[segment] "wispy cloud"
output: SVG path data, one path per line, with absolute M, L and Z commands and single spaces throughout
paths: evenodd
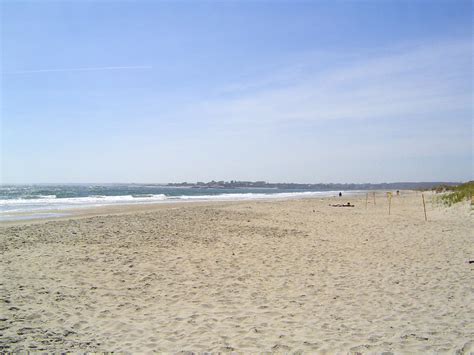
M 42 73 L 57 72 L 71 72 L 94 71 L 98 71 L 121 70 L 134 70 L 151 69 L 151 66 L 111 66 L 107 67 L 94 67 L 72 68 L 65 68 L 43 69 L 23 70 L 7 72 L 1 72 L 5 75 L 26 74 Z
M 285 80 L 281 80 L 281 73 L 275 73 L 275 82 L 271 85 L 271 78 L 260 78 L 253 82 L 244 82 L 231 85 L 225 89 L 235 88 L 235 94 L 205 102 L 192 109 L 194 115 L 217 122 L 227 123 L 262 124 L 314 122 L 338 119 L 342 120 L 367 119 L 408 118 L 433 117 L 461 110 L 467 111 L 471 109 L 471 94 L 470 82 L 472 55 L 472 45 L 470 41 L 452 41 L 418 45 L 411 45 L 405 48 L 386 48 L 377 53 L 363 54 L 319 69 L 312 64 L 312 58 L 292 65 L 300 69 L 294 71 L 284 68 Z M 291 79 L 287 73 L 296 73 Z M 344 53 L 343 57 L 350 58 Z

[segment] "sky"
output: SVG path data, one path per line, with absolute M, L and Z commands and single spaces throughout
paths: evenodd
M 263 180 L 273 182 L 319 183 L 421 181 L 465 181 L 473 179 L 473 30 L 471 1 L 384 0 L 376 1 L 4 1 L 0 2 L 1 20 L 1 166 L 0 183 L 93 183 L 124 182 L 149 183 L 222 180 Z

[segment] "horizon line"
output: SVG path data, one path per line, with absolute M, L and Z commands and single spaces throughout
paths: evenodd
M 314 185 L 361 185 L 370 185 L 393 184 L 411 184 L 434 183 L 460 183 L 471 182 L 472 180 L 444 181 L 440 180 L 438 181 L 402 181 L 380 182 L 324 182 L 309 183 L 305 182 L 275 182 L 260 180 L 233 180 L 233 182 L 258 182 L 262 181 L 268 184 L 291 184 Z M 83 185 L 87 184 L 100 185 L 121 184 L 152 185 L 181 184 L 183 183 L 192 184 L 197 184 L 198 182 L 209 183 L 213 181 L 218 182 L 223 181 L 228 183 L 232 180 L 227 181 L 225 180 L 213 180 L 205 182 L 203 181 L 190 182 L 186 181 L 172 182 L 35 182 L 15 183 L 5 182 L 7 183 L 0 182 L 0 186 L 3 185 Z

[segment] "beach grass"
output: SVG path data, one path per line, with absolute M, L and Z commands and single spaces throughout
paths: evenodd
M 448 206 L 452 206 L 452 205 L 463 201 L 470 200 L 472 206 L 472 198 L 474 195 L 474 180 L 466 183 L 455 186 L 444 186 L 443 189 L 447 192 L 438 198 L 442 203 Z

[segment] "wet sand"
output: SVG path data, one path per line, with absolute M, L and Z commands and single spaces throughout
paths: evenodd
M 404 192 L 393 198 L 390 216 L 386 198 L 379 193 L 376 206 L 370 198 L 367 210 L 364 196 L 359 197 L 223 203 L 178 204 L 154 206 L 133 206 L 85 211 L 74 216 L 52 220 L 0 223 L 1 273 L 0 351 L 115 351 L 138 352 L 166 351 L 315 352 L 451 352 L 468 353 L 473 350 L 474 330 L 474 264 L 468 263 L 474 256 L 472 215 L 467 204 L 446 208 L 427 202 L 429 220 L 425 223 L 420 193 Z M 356 204 L 354 208 L 329 207 L 340 202 Z

